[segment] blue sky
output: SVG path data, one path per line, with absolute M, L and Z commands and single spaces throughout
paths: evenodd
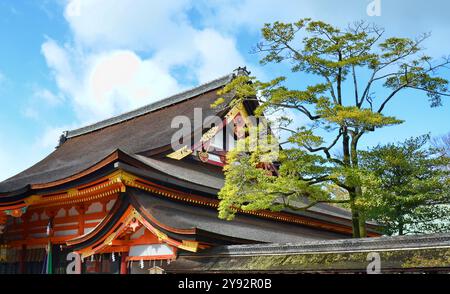
M 259 30 L 264 23 L 278 20 L 291 22 L 306 16 L 345 26 L 348 22 L 364 19 L 385 27 L 388 35 L 411 37 L 423 32 L 432 32 L 433 36 L 426 44 L 427 52 L 435 57 L 450 54 L 450 19 L 446 15 L 450 9 L 450 2 L 442 0 L 415 1 L 403 0 L 381 0 L 381 16 L 369 17 L 365 11 L 370 0 L 331 1 L 317 0 L 268 1 L 264 0 L 195 0 L 150 1 L 146 0 L 78 0 L 14 1 L 0 0 L 0 97 L 2 104 L 0 111 L 0 180 L 10 177 L 43 158 L 53 150 L 62 131 L 78 127 L 146 104 L 230 72 L 239 65 L 247 65 L 258 78 L 267 79 L 286 73 L 287 66 L 259 66 L 258 56 L 248 53 L 260 38 Z M 442 108 L 430 109 L 425 96 L 414 92 L 404 92 L 389 107 L 387 112 L 407 121 L 402 125 L 384 129 L 366 137 L 362 144 L 369 146 L 426 133 L 438 135 L 450 132 L 449 115 L 450 101 L 445 101 Z M 290 85 L 302 87 L 315 80 L 291 77 Z

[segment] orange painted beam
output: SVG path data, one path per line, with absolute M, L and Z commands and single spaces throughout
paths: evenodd
M 56 232 L 71 230 L 76 230 L 80 229 L 78 224 L 75 225 L 71 225 L 54 227 L 52 231 Z M 28 234 L 34 234 L 45 233 L 46 231 L 46 227 L 40 227 L 36 228 L 33 228 L 28 230 Z M 22 229 L 8 229 L 7 236 L 21 234 L 25 231 Z M 86 228 L 92 228 L 97 226 L 100 222 L 96 222 L 94 223 L 87 223 L 83 226 Z
M 68 240 L 73 238 L 77 236 L 78 235 L 70 235 L 66 236 L 63 236 L 47 238 L 31 238 L 22 240 L 18 240 L 12 241 L 7 244 L 11 246 L 12 247 L 18 247 L 22 245 L 32 246 L 35 245 L 47 245 L 49 241 L 49 239 L 52 244 L 59 244 L 63 245 Z
M 27 223 L 17 224 L 9 227 L 14 230 L 18 229 L 22 229 L 27 225 L 31 225 L 29 226 L 34 227 L 47 226 L 48 222 L 48 220 L 40 220 L 36 221 L 32 221 Z M 67 223 L 77 223 L 81 220 L 80 219 L 79 215 L 75 216 L 63 217 L 54 218 L 53 221 L 54 226 Z M 83 217 L 85 221 L 96 220 L 101 220 L 106 217 L 107 213 L 106 215 L 103 211 L 98 213 L 87 214 Z

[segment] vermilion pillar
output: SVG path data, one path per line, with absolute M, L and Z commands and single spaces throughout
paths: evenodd
M 121 255 L 121 261 L 120 270 L 120 274 L 127 274 L 127 260 L 126 260 L 128 256 L 128 252 L 122 252 Z

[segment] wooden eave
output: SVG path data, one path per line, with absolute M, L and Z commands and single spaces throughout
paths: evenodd
M 83 258 L 87 257 L 103 250 L 107 247 L 112 245 L 114 240 L 127 229 L 131 221 L 136 219 L 138 221 L 161 241 L 177 248 L 193 252 L 197 251 L 198 242 L 183 240 L 179 241 L 172 238 L 156 228 L 139 214 L 139 213 L 129 201 L 127 196 L 124 192 L 116 203 L 114 207 L 108 215 L 90 232 L 82 236 L 66 241 L 67 246 L 81 253 Z M 166 227 L 167 229 L 176 230 L 176 229 Z
M 126 191 L 126 187 L 130 187 L 135 188 L 178 201 L 217 209 L 220 200 L 209 197 L 202 196 L 197 193 L 187 193 L 175 188 L 171 188 L 164 185 L 158 184 L 141 176 L 131 174 L 124 170 L 124 166 L 120 166 L 122 167 L 111 174 L 105 176 L 97 181 L 99 185 L 83 185 L 58 193 L 30 196 L 28 203 L 32 207 L 51 205 L 52 202 L 59 203 L 70 201 L 70 198 L 75 199 L 80 198 L 85 194 L 89 197 L 96 195 L 102 196 Z M 238 210 L 239 213 L 270 219 L 283 222 L 299 224 L 306 226 L 349 235 L 351 234 L 351 226 L 330 223 L 312 218 L 292 214 L 284 212 L 258 211 L 244 211 Z M 179 234 L 194 234 L 194 232 L 178 231 L 172 228 L 168 231 Z M 164 225 L 159 223 L 154 223 L 164 229 Z M 369 232 L 369 236 L 376 236 L 376 233 Z M 24 204 L 20 204 L 19 207 L 26 205 L 26 198 Z M 101 186 L 104 186 L 103 191 Z

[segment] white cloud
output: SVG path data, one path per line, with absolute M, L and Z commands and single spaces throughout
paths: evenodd
M 225 38 L 216 31 L 211 29 L 206 29 L 194 35 L 193 42 L 196 51 L 199 55 L 199 63 L 196 67 L 196 74 L 200 82 L 204 82 L 224 74 L 224 70 L 230 72 L 240 66 L 245 65 L 244 59 L 237 50 L 235 41 L 231 38 Z
M 120 0 L 115 1 L 99 0 L 84 1 L 72 0 L 67 3 L 65 10 L 65 17 L 73 33 L 73 40 L 62 45 L 49 38 L 42 46 L 41 50 L 63 96 L 68 97 L 81 123 L 93 122 L 155 101 L 175 93 L 188 86 L 192 86 L 197 82 L 202 83 L 230 72 L 237 67 L 245 64 L 245 60 L 239 52 L 233 37 L 224 35 L 214 29 L 196 29 L 189 22 L 187 12 L 192 6 L 191 1 L 185 0 L 167 2 L 139 0 L 132 1 Z M 174 71 L 181 68 L 188 74 L 182 77 L 183 83 L 174 78 Z M 149 56 L 143 59 L 142 52 Z
M 92 0 L 88 1 L 70 0 L 65 9 L 65 17 L 71 28 L 76 41 L 87 47 L 106 49 L 155 50 L 176 42 L 187 31 L 191 29 L 186 17 L 186 12 L 190 6 L 190 1 L 186 0 L 159 1 L 137 0 L 130 1 L 126 0 Z
M 52 71 L 59 91 L 57 97 L 67 97 L 66 102 L 72 105 L 80 124 L 92 122 L 157 100 L 199 82 L 204 82 L 231 71 L 239 65 L 248 65 L 251 71 L 259 77 L 265 79 L 264 73 L 261 68 L 246 64 L 246 60 L 237 48 L 236 39 L 241 30 L 250 30 L 253 35 L 258 33 L 264 23 L 280 20 L 287 22 L 306 17 L 319 19 L 343 26 L 352 20 L 365 19 L 389 26 L 395 21 L 408 23 L 400 28 L 406 32 L 414 32 L 426 31 L 423 25 L 425 21 L 413 21 L 403 17 L 401 21 L 394 17 L 385 18 L 396 11 L 397 4 L 383 2 L 382 18 L 369 18 L 366 13 L 366 7 L 369 1 L 352 0 L 344 5 L 340 2 L 299 0 L 295 1 L 281 0 L 275 5 L 271 0 L 246 0 L 238 1 L 220 0 L 198 1 L 187 0 L 161 1 L 135 0 L 92 0 L 88 1 L 68 0 L 65 4 L 64 16 L 71 30 L 72 36 L 67 43 L 61 44 L 49 38 L 42 46 L 42 52 L 46 59 L 48 66 Z M 411 5 L 407 6 L 406 12 L 412 14 L 426 9 L 416 9 Z M 196 10 L 196 27 L 192 23 L 189 13 Z M 440 13 L 437 23 L 447 22 Z M 181 76 L 174 74 L 179 67 L 183 69 Z M 388 29 L 399 31 L 394 25 Z M 398 2 L 407 3 L 403 0 Z
M 56 90 L 36 87 L 31 103 L 22 114 L 37 119 L 42 111 L 59 105 L 63 102 L 72 107 L 78 120 L 63 126 L 45 126 L 42 136 L 38 136 L 31 152 L 28 144 L 21 150 L 0 149 L 0 166 L 25 167 L 44 153 L 54 148 L 62 131 L 104 118 L 154 101 L 176 92 L 196 82 L 204 82 L 231 71 L 237 66 L 247 65 L 254 74 L 264 79 L 261 69 L 250 64 L 238 50 L 236 40 L 244 29 L 244 36 L 256 37 L 264 23 L 279 20 L 287 22 L 306 17 L 311 17 L 344 26 L 352 20 L 366 19 L 385 26 L 391 35 L 414 35 L 421 32 L 434 31 L 433 42 L 428 46 L 432 52 L 438 55 L 449 51 L 443 42 L 448 36 L 449 19 L 447 15 L 449 4 L 442 4 L 441 10 L 426 2 L 411 4 L 409 0 L 383 1 L 382 17 L 367 18 L 366 7 L 370 0 L 331 1 L 281 0 L 276 2 L 269 0 L 182 0 L 160 1 L 138 0 L 57 0 L 65 5 L 64 16 L 71 30 L 66 44 L 49 38 L 42 45 L 42 53 L 56 83 Z M 181 67 L 186 75 L 180 80 L 175 79 L 174 70 Z M 188 14 L 191 9 L 196 9 L 196 27 L 192 24 Z M 0 71 L 0 89 L 8 80 Z M 11 154 L 28 154 L 27 159 Z M 46 9 L 47 0 L 42 3 L 42 9 Z M 58 10 L 48 10 L 50 16 Z M 250 48 L 244 48 L 243 53 L 247 52 Z M 48 108 L 40 108 L 40 103 Z
M 303 17 L 315 17 L 317 14 L 314 7 L 323 6 L 323 1 L 318 0 L 314 1 L 302 0 L 279 0 L 275 3 L 271 0 L 211 0 L 207 1 L 201 1 L 194 3 L 203 17 L 202 22 L 204 25 L 218 28 L 222 30 L 233 31 L 244 28 L 254 31 L 259 31 L 264 23 L 276 21 L 285 21 L 283 22 L 295 21 Z M 322 14 L 327 10 L 322 10 Z
M 151 59 L 142 59 L 132 51 L 124 50 L 119 51 L 113 51 L 94 56 L 91 56 L 89 65 L 85 72 L 83 84 L 80 92 L 74 93 L 74 100 L 79 113 L 91 113 L 92 119 L 102 118 L 141 106 L 179 91 L 181 87 L 175 79 L 170 74 L 168 70 L 162 67 Z
M 43 118 L 41 114 L 47 111 L 52 110 L 56 107 L 61 106 L 65 100 L 63 95 L 60 93 L 56 94 L 46 88 L 42 88 L 34 84 L 31 88 L 32 94 L 26 103 L 24 107 L 20 113 L 27 118 L 32 119 L 38 121 Z
M 70 100 L 80 122 L 85 123 L 102 119 L 124 111 L 132 109 L 173 93 L 179 90 L 180 86 L 167 69 L 161 67 L 150 59 L 142 59 L 132 51 L 126 50 L 109 51 L 85 56 L 74 54 L 73 50 L 60 47 L 51 39 L 42 45 L 42 51 L 60 89 Z M 78 72 L 77 76 L 73 72 Z
M 65 125 L 67 126 L 63 126 L 53 127 L 47 126 L 42 134 L 39 138 L 33 145 L 33 149 L 42 150 L 51 150 L 55 148 L 58 144 L 62 132 L 74 126 Z
M 425 45 L 428 54 L 437 57 L 450 54 L 449 46 L 443 46 L 440 41 L 448 38 L 450 23 L 447 12 L 450 7 L 450 2 L 442 1 L 437 5 L 431 5 L 426 1 L 395 0 L 395 1 L 381 0 L 381 17 L 371 17 L 367 15 L 367 7 L 373 0 L 351 0 L 341 1 L 319 0 L 278 0 L 274 6 L 274 1 L 270 0 L 209 0 L 194 2 L 202 17 L 201 24 L 223 31 L 234 32 L 244 29 L 257 34 L 265 23 L 270 23 L 275 21 L 292 22 L 306 17 L 327 22 L 340 27 L 346 27 L 349 23 L 360 20 L 365 20 L 385 28 L 387 36 L 409 37 L 413 38 L 419 34 L 432 32 L 432 38 Z
M 55 94 L 49 90 L 44 88 L 35 88 L 32 96 L 50 106 L 55 106 L 60 104 L 64 101 L 64 97 L 63 97 L 59 95 Z
M 62 91 L 68 93 L 72 93 L 76 90 L 79 83 L 77 79 L 78 74 L 74 72 L 74 64 L 78 64 L 81 69 L 84 65 L 84 63 L 80 64 L 84 59 L 80 57 L 80 54 L 76 54 L 75 50 L 68 47 L 64 48 L 60 46 L 53 39 L 49 39 L 41 45 L 41 51 L 44 56 L 48 66 L 51 70 L 55 78 L 58 88 Z

